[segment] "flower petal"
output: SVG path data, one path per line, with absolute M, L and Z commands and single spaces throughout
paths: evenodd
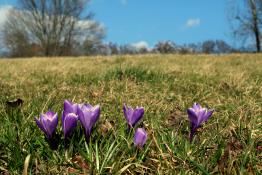
M 69 113 L 75 113 L 76 115 L 77 111 L 78 104 L 75 104 L 67 100 L 65 100 L 64 103 L 64 111 L 65 115 Z
M 99 119 L 100 113 L 100 107 L 101 106 L 97 105 L 93 107 L 92 110 L 92 115 L 91 122 L 92 128 L 93 126 L 97 121 Z
M 38 120 L 36 117 L 34 118 L 37 125 L 45 134 L 46 132 L 46 131 L 41 122 L 39 118 Z
M 198 121 L 197 125 L 200 126 L 203 122 L 204 121 L 207 110 L 206 108 L 201 108 L 201 109 L 197 111 L 196 116 L 197 114 Z
M 47 137 L 50 138 L 51 138 L 51 134 L 49 133 L 51 133 L 49 127 L 48 125 L 47 127 L 46 121 L 48 120 L 45 114 L 40 114 L 40 120 L 39 118 L 41 125 L 42 123 L 42 125 L 44 129 L 45 130 L 43 130 Z
M 72 102 L 71 102 L 67 100 L 65 100 L 64 103 L 64 110 L 66 113 L 70 113 L 72 110 Z
M 48 111 L 44 114 L 51 118 L 53 118 L 53 117 L 55 114 L 55 112 L 48 110 L 50 111 Z
M 205 115 L 203 117 L 202 122 L 204 122 L 208 120 L 212 115 L 213 114 L 214 110 L 210 110 L 206 111 Z
M 89 104 L 81 104 L 81 109 L 84 110 L 91 110 L 89 109 L 93 108 L 93 106 Z
M 64 134 L 65 139 L 67 137 L 71 134 L 73 130 L 77 125 L 78 118 L 76 114 L 72 113 L 67 114 L 64 118 L 64 122 L 62 123 Z
M 77 111 L 78 119 L 81 120 L 79 119 L 83 117 L 83 113 L 81 107 L 82 106 L 78 106 Z
M 144 108 L 142 107 L 138 107 L 134 110 L 130 123 L 132 126 L 133 127 L 135 127 L 133 126 L 137 124 L 136 123 L 140 121 L 143 117 L 144 112 Z
M 80 118 L 80 121 L 85 129 L 88 130 L 90 130 L 92 126 L 91 127 L 92 113 L 90 111 L 86 110 L 82 112 L 84 113 L 83 114 L 82 121 Z
M 124 104 L 123 109 L 124 115 L 126 119 L 127 122 L 130 123 L 131 123 L 131 119 L 133 115 L 134 111 L 131 107 L 129 107 Z
M 202 108 L 200 104 L 198 103 L 194 103 L 193 105 L 193 109 L 196 110 L 200 110 Z
M 138 147 L 143 147 L 146 142 L 147 138 L 147 134 L 145 130 L 142 128 L 138 128 L 135 133 L 134 138 L 134 145 Z
M 198 117 L 194 109 L 193 108 L 189 108 L 188 110 L 187 108 L 187 111 L 190 122 L 195 124 L 196 126 L 198 123 Z
M 58 118 L 56 113 L 52 118 L 50 121 L 50 118 L 47 118 L 46 115 L 42 115 L 40 116 L 40 120 L 44 128 L 45 128 L 46 134 L 49 137 L 47 138 L 51 138 L 56 128 L 58 123 Z

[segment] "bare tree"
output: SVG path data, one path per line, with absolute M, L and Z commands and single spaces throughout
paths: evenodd
M 215 41 L 211 40 L 206 40 L 208 41 L 204 41 L 202 45 L 202 52 L 207 54 L 214 53 L 215 49 L 215 45 L 216 45 Z
M 23 22 L 24 21 L 19 21 L 17 20 L 23 13 L 14 9 L 10 9 L 8 19 L 4 24 L 3 28 L 1 28 L 1 42 L 3 46 L 2 47 L 7 50 L 8 56 L 15 57 L 21 57 L 38 55 L 41 51 L 41 49 L 39 45 L 31 41 L 30 35 L 28 34 L 27 27 Z
M 173 42 L 169 41 L 162 41 L 158 42 L 155 46 L 153 50 L 155 51 L 153 52 L 164 53 L 162 54 L 170 53 L 174 53 L 176 50 L 176 46 Z
M 256 47 L 256 51 L 259 52 L 261 51 L 261 45 L 262 33 L 261 35 L 262 29 L 262 0 L 245 0 L 241 1 L 237 1 L 239 2 L 243 2 L 243 4 L 236 7 L 237 4 L 236 1 L 234 5 L 235 7 L 233 12 L 231 7 L 230 12 L 230 20 L 232 24 L 233 32 L 234 36 L 238 38 L 240 37 L 244 39 L 245 41 L 249 39 L 250 39 L 255 42 Z
M 128 55 L 137 54 L 137 52 L 136 47 L 135 49 L 132 45 L 128 44 L 123 44 L 125 45 L 120 45 L 119 48 L 119 53 L 123 55 Z
M 216 47 L 215 52 L 218 53 L 230 53 L 234 51 L 234 50 L 229 44 L 222 40 L 216 40 L 215 43 L 216 43 Z
M 109 49 L 110 47 L 111 55 L 115 55 L 119 54 L 119 49 L 117 44 L 110 42 L 108 45 Z
M 85 8 L 89 1 L 90 0 L 18 0 L 19 4 L 19 8 L 13 10 L 9 13 L 3 32 L 5 43 L 14 43 L 18 38 L 13 34 L 21 33 L 26 39 L 28 45 L 38 46 L 41 53 L 41 55 L 49 56 L 60 55 L 69 55 L 73 54 L 74 45 L 77 45 L 76 42 L 82 42 L 93 33 L 93 38 L 99 35 L 100 39 L 104 36 L 104 30 L 100 29 L 99 24 L 91 20 L 93 15 L 90 13 L 85 15 Z M 19 38 L 19 43 L 26 43 Z M 9 44 L 9 50 L 12 44 Z

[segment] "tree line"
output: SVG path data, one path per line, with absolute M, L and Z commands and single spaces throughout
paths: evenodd
M 253 52 L 261 52 L 262 26 L 262 0 L 232 0 L 232 5 L 228 11 L 233 36 L 237 42 L 242 41 L 246 47 L 235 48 L 231 46 L 223 40 L 208 40 L 201 43 L 195 43 L 182 45 L 178 45 L 171 41 L 161 41 L 155 44 L 154 48 L 142 47 L 136 47 L 131 44 L 123 45 L 119 45 L 115 43 L 104 43 L 103 40 L 106 35 L 105 27 L 98 22 L 94 20 L 94 13 L 88 12 L 87 8 L 90 0 L 18 0 L 17 7 L 10 9 L 6 21 L 2 27 L 0 37 L 5 49 L 6 56 L 15 57 L 46 56 L 69 56 L 92 55 L 105 55 L 128 54 L 162 53 L 178 53 L 182 54 L 203 53 L 209 54 L 214 53 Z
M 208 40 L 203 42 L 197 43 L 193 43 L 189 44 L 179 45 L 171 41 L 160 41 L 156 43 L 153 47 L 154 48 L 148 48 L 147 46 L 143 46 L 137 47 L 131 44 L 122 45 L 118 45 L 114 43 L 103 44 L 104 51 L 107 51 L 102 54 L 106 55 L 137 54 L 155 53 L 166 54 L 194 54 L 198 53 L 215 54 L 227 53 L 240 52 L 243 50 L 239 49 L 235 49 L 224 41 L 222 40 Z M 101 54 L 101 52 L 97 52 L 92 54 Z

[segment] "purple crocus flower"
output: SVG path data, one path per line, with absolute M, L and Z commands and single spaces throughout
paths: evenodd
M 93 125 L 96 123 L 99 118 L 100 114 L 100 106 L 98 105 L 94 106 L 94 107 L 89 104 L 83 104 L 78 106 L 78 113 L 79 119 L 81 123 L 83 128 L 84 128 L 86 140 L 89 141 L 89 137 L 90 137 Z
M 69 137 L 74 129 L 77 125 L 78 117 L 76 114 L 72 113 L 68 113 L 68 114 L 62 116 L 62 128 L 64 133 L 64 137 L 67 138 Z
M 130 108 L 132 107 L 126 106 L 124 103 L 123 110 L 124 114 L 128 124 L 128 129 L 133 128 L 136 124 L 137 123 L 142 119 L 144 112 L 144 108 L 142 107 L 136 107 L 136 109 Z
M 203 123 L 208 120 L 211 116 L 213 114 L 214 110 L 209 110 L 205 108 L 202 108 L 198 103 L 194 103 L 193 107 L 188 109 L 187 111 L 191 126 L 190 138 L 190 142 L 192 142 L 193 138 L 194 135 L 197 130 L 201 125 Z
M 135 133 L 134 138 L 134 145 L 137 147 L 142 148 L 146 142 L 147 138 L 147 134 L 145 130 L 142 128 L 138 128 Z
M 51 139 L 52 138 L 58 123 L 58 117 L 57 113 L 54 113 L 53 111 L 49 111 L 44 114 L 40 114 L 40 118 L 38 120 L 35 116 L 35 120 L 38 127 L 44 132 L 48 139 Z
M 64 137 L 66 138 L 70 136 L 72 132 L 77 125 L 78 117 L 77 112 L 78 104 L 73 103 L 67 100 L 65 100 L 64 103 L 64 108 L 62 116 L 62 128 L 64 133 Z

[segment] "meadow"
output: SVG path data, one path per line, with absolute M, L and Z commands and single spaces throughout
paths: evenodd
M 34 174 L 262 174 L 262 168 L 262 61 L 262 54 L 202 55 L 149 55 L 97 57 L 38 58 L 18 59 L 0 59 L 0 171 L 4 174 Z M 93 105 L 99 104 L 101 108 L 101 115 L 93 130 L 89 145 L 85 140 L 79 123 L 69 143 L 65 144 L 62 136 L 61 121 L 56 131 L 57 135 L 61 135 L 58 148 L 54 150 L 50 148 L 44 135 L 34 122 L 34 117 L 50 109 L 58 113 L 60 121 L 64 99 L 79 103 L 87 102 Z M 126 132 L 127 125 L 122 110 L 124 103 L 134 107 L 142 105 L 145 109 L 144 117 L 137 127 L 144 127 L 148 134 L 146 145 L 141 149 L 136 149 L 133 144 L 133 129 L 130 133 Z M 215 109 L 214 114 L 198 131 L 192 143 L 188 139 L 190 129 L 186 109 L 192 106 L 194 102 L 198 102 L 204 107 Z M 19 106 L 11 106 L 6 102 L 19 98 L 23 100 L 23 104 Z

